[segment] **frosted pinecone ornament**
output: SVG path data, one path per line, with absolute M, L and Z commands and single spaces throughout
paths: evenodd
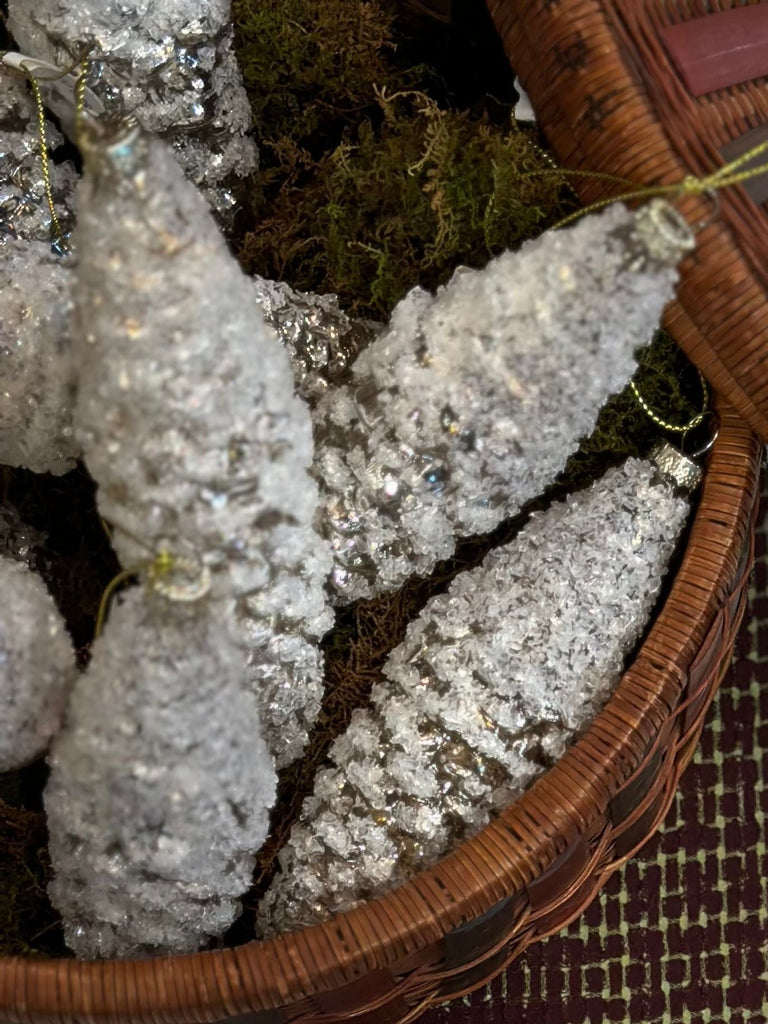
M 227 929 L 240 911 L 239 898 L 250 884 L 255 852 L 266 837 L 275 784 L 273 762 L 262 735 L 258 702 L 246 686 L 243 653 L 229 626 L 226 606 L 214 601 L 180 602 L 138 588 L 115 606 L 102 636 L 95 641 L 91 663 L 76 683 L 64 728 L 51 748 L 51 773 L 45 795 L 54 879 L 50 887 L 51 900 L 62 916 L 67 945 L 79 956 L 91 958 L 194 951 Z
M 535 777 L 562 756 L 570 740 L 591 721 L 618 683 L 627 657 L 642 634 L 660 590 L 664 573 L 688 514 L 688 503 L 650 462 L 631 458 L 589 488 L 533 517 L 513 542 L 492 551 L 477 569 L 458 575 L 445 594 L 433 598 L 408 629 L 405 641 L 388 657 L 382 682 L 373 689 L 371 710 L 357 710 L 347 731 L 330 748 L 331 767 L 320 772 L 313 792 L 279 857 L 280 871 L 259 907 L 259 928 L 267 936 L 316 923 L 379 895 L 432 864 L 520 796 Z
M 23 564 L 0 554 L 0 773 L 20 768 L 45 753 L 51 739 L 59 730 L 76 673 L 74 652 L 64 622 L 42 580 Z
M 314 471 L 322 489 L 319 527 L 335 550 L 332 583 L 338 603 L 398 588 L 410 576 L 427 574 L 454 551 L 456 538 L 487 532 L 544 490 L 595 424 L 599 410 L 633 373 L 635 353 L 656 326 L 677 280 L 676 264 L 694 244 L 688 225 L 664 202 L 654 202 L 634 213 L 620 204 L 585 218 L 566 230 L 553 231 L 495 259 L 483 271 L 462 269 L 433 297 L 417 287 L 395 309 L 388 328 L 353 363 L 350 382 L 323 397 L 313 415 L 316 448 Z
M 98 508 L 113 528 L 113 543 L 125 567 L 140 565 L 166 550 L 208 576 L 212 595 L 230 601 L 240 621 L 243 647 L 250 652 L 252 685 L 260 703 L 266 738 L 280 766 L 299 755 L 320 705 L 323 665 L 317 642 L 333 621 L 323 589 L 331 555 L 313 528 L 318 489 L 308 474 L 313 452 L 309 411 L 296 396 L 287 352 L 261 318 L 251 282 L 238 267 L 197 189 L 187 181 L 171 149 L 162 142 L 129 125 L 105 140 L 95 131 L 88 143 L 76 241 L 79 249 L 76 295 L 80 384 L 75 422 L 86 463 L 98 486 Z
M 23 74 L 0 65 L 0 150 L 4 155 L 0 172 L 0 463 L 60 475 L 73 468 L 78 453 L 71 422 L 74 400 L 75 380 L 70 329 L 72 274 L 68 259 L 50 243 L 55 231 L 47 201 L 40 152 L 40 139 L 34 102 L 27 92 Z M 70 163 L 50 166 L 52 197 L 59 224 L 71 224 L 76 175 Z M 45 129 L 48 145 L 53 148 L 62 141 L 59 133 L 46 121 Z
M 7 25 L 20 48 L 34 57 L 65 69 L 86 56 L 90 65 L 89 82 L 105 109 L 113 114 L 133 114 L 148 131 L 162 134 L 174 147 L 190 179 L 204 191 L 212 207 L 226 217 L 236 204 L 231 185 L 255 170 L 257 159 L 255 144 L 249 136 L 251 113 L 232 46 L 230 0 L 132 0 L 40 0 L 32 5 L 25 0 L 11 0 Z M 58 92 L 46 90 L 46 99 L 64 121 L 70 118 L 72 104 Z

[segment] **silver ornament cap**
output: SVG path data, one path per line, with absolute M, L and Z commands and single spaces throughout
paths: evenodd
M 700 465 L 690 457 L 681 452 L 666 441 L 659 441 L 650 452 L 649 458 L 665 479 L 674 486 L 685 492 L 691 492 L 697 489 L 703 478 L 703 471 Z
M 695 235 L 687 221 L 672 205 L 662 198 L 656 198 L 640 207 L 635 213 L 634 238 L 642 247 L 647 258 L 661 264 L 673 266 L 677 265 L 683 256 L 695 249 Z

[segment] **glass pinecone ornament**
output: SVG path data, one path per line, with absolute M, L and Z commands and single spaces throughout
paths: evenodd
M 395 309 L 388 328 L 354 361 L 349 382 L 323 397 L 313 415 L 316 448 L 314 471 L 321 488 L 320 528 L 335 552 L 332 582 L 338 604 L 396 588 L 413 575 L 425 575 L 454 552 L 455 538 L 489 531 L 546 488 L 594 425 L 600 407 L 632 375 L 635 351 L 648 340 L 674 290 L 677 261 L 694 245 L 691 231 L 667 204 L 655 202 L 635 213 L 618 204 L 560 231 L 553 231 L 491 261 L 483 271 L 462 269 L 433 297 L 417 287 Z
M 124 566 L 134 566 L 165 551 L 194 565 L 210 579 L 211 594 L 231 602 L 242 624 L 242 642 L 250 655 L 252 685 L 259 699 L 267 741 L 280 766 L 298 756 L 321 703 L 323 664 L 316 642 L 333 620 L 323 589 L 331 555 L 313 527 L 318 491 L 308 472 L 312 457 L 311 424 L 307 407 L 295 396 L 288 355 L 261 317 L 250 280 L 239 269 L 197 189 L 185 178 L 169 146 L 133 126 L 105 139 L 95 134 L 85 145 L 86 161 L 76 237 L 78 256 L 76 298 L 80 383 L 75 423 L 88 468 L 97 483 L 99 511 L 113 527 L 113 542 Z
M 62 618 L 42 580 L 23 564 L 0 554 L 0 730 L 0 773 L 23 767 L 45 752 L 51 739 L 59 729 L 76 672 L 74 651 Z
M 53 229 L 45 191 L 35 107 L 21 75 L 0 67 L 0 152 L 3 158 L 0 173 L 0 463 L 60 475 L 71 469 L 78 454 L 71 423 L 75 383 L 69 318 L 71 310 L 71 270 L 67 261 L 50 246 Z M 69 163 L 50 167 L 52 192 L 60 224 L 71 224 L 76 174 Z M 62 140 L 58 132 L 46 122 L 46 136 L 52 148 Z
M 253 280 L 258 303 L 266 322 L 275 329 L 289 353 L 293 370 L 297 393 L 312 406 L 333 387 L 342 383 L 356 357 L 381 331 L 381 325 L 372 321 L 350 317 L 341 309 L 337 295 L 298 292 L 285 283 L 255 276 Z
M 250 135 L 251 113 L 232 46 L 232 30 L 229 0 L 138 0 L 37 0 L 10 0 L 8 26 L 19 47 L 32 56 L 66 68 L 87 54 L 91 67 L 89 85 L 112 114 L 133 114 L 148 131 L 162 134 L 173 145 L 190 179 L 203 190 L 213 208 L 226 217 L 236 206 L 232 185 L 256 169 L 257 151 Z M 49 93 L 46 98 L 64 121 L 71 115 L 71 103 L 62 103 L 59 93 Z
M 245 685 L 246 670 L 238 640 L 232 634 L 227 607 L 220 601 L 172 602 L 156 593 L 133 590 L 113 609 L 103 634 L 95 641 L 91 663 L 75 685 L 65 725 L 50 751 L 51 773 L 45 796 L 54 878 L 50 886 L 51 901 L 62 916 L 66 942 L 78 956 L 92 958 L 193 951 L 227 929 L 239 912 L 239 898 L 250 884 L 255 852 L 266 837 L 275 788 L 273 761 L 262 737 L 258 704 Z
M 533 517 L 513 542 L 492 551 L 478 568 L 458 575 L 445 594 L 434 597 L 408 629 L 405 641 L 391 654 L 384 668 L 385 680 L 373 689 L 371 710 L 357 710 L 347 731 L 331 748 L 332 767 L 319 772 L 315 788 L 279 857 L 281 870 L 260 905 L 259 926 L 265 936 L 312 924 L 384 892 L 434 862 L 519 796 L 540 771 L 552 764 L 610 696 L 655 604 L 666 568 L 688 514 L 688 505 L 648 462 L 631 459 L 587 489 Z

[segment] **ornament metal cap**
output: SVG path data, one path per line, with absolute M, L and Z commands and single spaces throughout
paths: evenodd
M 649 454 L 649 459 L 656 467 L 663 478 L 675 487 L 685 492 L 691 492 L 697 489 L 703 477 L 703 471 L 701 467 L 694 459 L 680 451 L 666 441 L 659 441 Z

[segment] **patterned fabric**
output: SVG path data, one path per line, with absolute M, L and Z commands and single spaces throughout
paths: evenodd
M 679 791 L 663 827 L 636 858 L 612 876 L 605 889 L 580 919 L 557 935 L 532 947 L 501 976 L 475 994 L 428 1012 L 422 1024 L 766 1024 L 768 1020 L 768 853 L 766 849 L 768 800 L 768 494 L 763 494 L 764 515 L 757 539 L 757 558 L 747 609 L 730 670 L 710 710 L 699 749 L 683 777 Z

